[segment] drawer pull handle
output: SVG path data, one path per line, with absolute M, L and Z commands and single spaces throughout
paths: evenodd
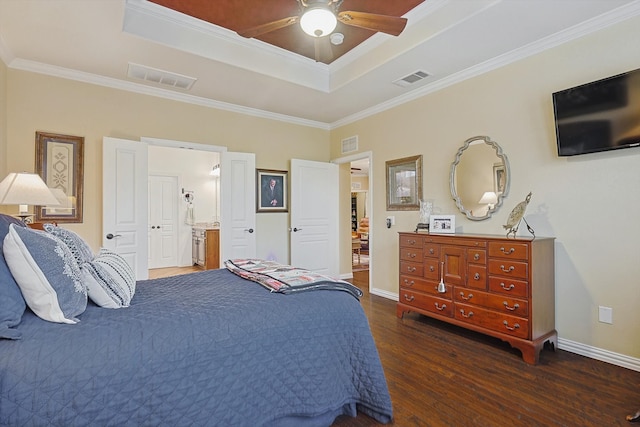
M 409 240 L 408 243 L 412 245 L 414 245 L 416 242 L 416 240 Z
M 515 323 L 513 327 L 510 327 L 508 321 L 506 320 L 502 322 L 505 326 L 505 328 L 511 331 L 515 330 L 520 328 L 520 325 L 517 323 Z
M 413 295 L 410 296 L 406 294 L 404 294 L 404 297 L 406 301 L 410 302 L 414 300 L 415 298 L 415 296 Z
M 429 253 L 433 255 L 434 254 L 434 250 L 435 249 L 431 248 L 429 249 Z
M 416 254 L 414 253 L 410 253 L 407 255 L 411 258 L 415 258 L 416 256 Z
M 460 295 L 461 299 L 465 300 L 467 301 L 472 299 L 473 298 L 473 294 L 469 294 L 468 297 L 465 297 L 464 292 L 460 292 Z
M 509 255 L 515 252 L 515 248 L 511 248 L 507 251 L 503 246 L 502 248 L 501 246 L 500 251 L 507 255 Z
M 408 266 L 407 268 L 408 272 L 414 272 L 416 271 L 416 267 Z
M 500 268 L 503 272 L 508 273 L 509 273 L 515 270 L 515 267 L 513 266 L 511 266 L 507 269 L 506 270 L 504 265 L 501 265 Z
M 506 287 L 504 283 L 501 283 L 500 285 L 504 290 L 509 291 L 510 291 L 515 288 L 515 286 L 514 284 L 510 284 L 509 287 Z
M 504 300 L 503 304 L 506 309 L 512 311 L 514 311 L 519 308 L 519 304 L 517 303 L 512 307 L 509 306 L 506 300 L 505 302 Z
M 462 317 L 466 318 L 470 318 L 472 317 L 474 313 L 472 311 L 467 314 L 466 315 L 465 310 L 461 309 L 460 312 Z
M 434 303 L 436 309 L 440 311 L 442 311 L 447 308 L 446 304 L 442 304 L 442 306 L 438 305 L 440 304 L 436 302 L 435 305 Z
M 435 268 L 432 266 L 430 266 L 430 271 L 433 272 L 435 271 Z
M 405 285 L 409 286 L 413 286 L 415 284 L 414 280 L 409 281 L 406 279 L 404 279 L 404 281 Z M 506 305 L 506 302 L 505 303 Z
M 480 255 L 477 253 L 475 253 L 474 256 L 474 260 L 477 261 L 480 259 Z
M 480 277 L 481 277 L 479 273 L 476 272 L 474 276 L 474 280 L 476 280 L 476 281 L 480 279 Z

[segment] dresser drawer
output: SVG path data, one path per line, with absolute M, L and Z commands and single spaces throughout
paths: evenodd
M 422 248 L 400 247 L 400 260 L 410 261 L 418 263 L 422 262 L 423 258 Z
M 529 286 L 528 282 L 519 280 L 500 277 L 489 276 L 489 291 L 516 297 L 528 298 L 529 294 Z
M 524 262 L 508 260 L 506 259 L 489 259 L 489 274 L 494 275 L 498 275 L 507 277 L 511 277 L 523 279 L 528 279 L 528 263 Z
M 512 242 L 508 242 L 505 241 L 501 242 L 489 242 L 489 256 L 494 257 L 523 260 L 528 260 L 529 258 L 528 244 L 524 243 Z
M 456 303 L 454 313 L 454 317 L 458 320 L 478 326 L 513 336 L 525 339 L 529 339 L 529 326 L 528 319 L 510 315 L 472 305 Z
M 437 291 L 438 283 L 436 282 L 418 278 L 416 277 L 405 275 L 400 275 L 400 284 L 401 292 L 404 290 L 409 290 L 422 292 L 438 296 L 442 298 L 451 299 L 452 297 L 452 287 L 447 287 L 447 291 L 444 293 L 440 293 Z
M 454 299 L 458 302 L 476 305 L 495 310 L 507 314 L 511 314 L 520 317 L 528 317 L 529 313 L 529 304 L 527 300 L 523 299 L 518 299 L 504 295 L 497 295 L 470 289 L 456 287 L 453 293 Z
M 424 267 L 424 277 L 431 280 L 435 281 L 439 281 L 440 275 L 439 276 L 440 268 L 440 264 L 439 259 L 435 258 L 425 258 L 423 263 Z
M 486 254 L 486 250 L 482 249 L 468 249 L 467 252 L 467 260 L 469 263 L 482 264 L 486 264 L 486 260 L 487 258 Z
M 405 247 L 422 248 L 423 246 L 423 239 L 421 236 L 407 235 L 400 235 L 400 239 L 399 243 L 400 247 Z
M 468 274 L 466 286 L 470 288 L 486 290 L 487 288 L 487 272 L 485 266 L 470 264 L 468 266 Z
M 451 300 L 441 298 L 404 289 L 402 289 L 400 295 L 399 302 L 411 306 L 448 317 L 452 317 L 453 313 L 453 304 Z
M 422 263 L 413 262 L 407 261 L 400 261 L 400 274 L 406 274 L 414 276 L 422 277 L 424 269 Z
M 432 257 L 439 258 L 440 254 L 440 245 L 428 242 L 425 242 L 424 246 L 424 250 L 423 252 L 425 257 Z

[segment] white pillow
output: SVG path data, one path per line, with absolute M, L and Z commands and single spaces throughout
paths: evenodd
M 105 308 L 115 308 L 128 307 L 134 295 L 136 282 L 133 270 L 125 260 L 118 254 L 102 247 L 99 253 L 92 261 L 83 263 L 81 267 L 82 277 L 83 281 L 87 286 L 89 298 L 98 305 Z
M 76 233 L 72 231 L 48 223 L 43 226 L 45 231 L 62 240 L 68 247 L 74 256 L 79 265 L 80 265 L 84 262 L 90 261 L 95 257 L 90 247 L 85 240 Z
M 4 240 L 3 251 L 6 262 L 25 299 L 26 303 L 36 315 L 45 320 L 53 322 L 74 324 L 79 321 L 76 317 L 85 311 L 87 303 L 87 294 L 85 286 L 81 283 L 81 274 L 80 269 L 73 255 L 65 243 L 56 237 L 45 232 L 23 227 L 17 227 L 12 223 Z

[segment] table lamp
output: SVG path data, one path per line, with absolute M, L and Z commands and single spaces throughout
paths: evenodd
M 22 219 L 23 222 L 29 223 L 33 215 L 28 212 L 28 205 L 47 205 L 56 206 L 60 204 L 55 196 L 38 174 L 22 172 L 20 173 L 10 173 L 0 184 L 0 205 L 19 205 L 19 212 L 16 216 Z

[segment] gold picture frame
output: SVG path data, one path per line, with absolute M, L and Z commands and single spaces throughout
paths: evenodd
M 40 222 L 73 223 L 83 223 L 83 175 L 84 137 L 58 134 L 37 131 L 35 139 L 36 147 L 36 171 L 52 191 L 60 203 L 56 206 L 35 206 L 35 221 Z
M 392 160 L 386 162 L 386 207 L 388 211 L 396 211 L 419 210 L 422 197 L 422 155 L 415 156 Z

